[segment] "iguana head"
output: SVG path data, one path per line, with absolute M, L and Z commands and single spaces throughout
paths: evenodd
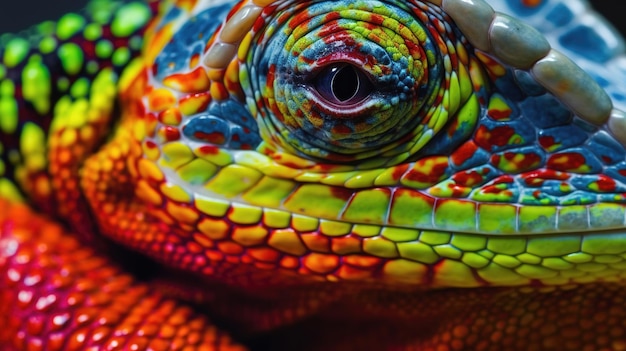
M 144 56 L 128 69 L 121 83 L 122 118 L 113 139 L 85 164 L 81 183 L 103 233 L 171 266 L 237 285 L 282 285 L 305 281 L 352 281 L 392 287 L 469 287 L 493 285 L 559 285 L 616 279 L 623 274 L 626 245 L 624 234 L 626 163 L 624 115 L 595 79 L 551 45 L 544 36 L 524 22 L 495 11 L 484 1 L 256 1 L 183 2 L 172 5 L 153 25 L 146 40 Z M 512 1 L 493 4 L 540 11 L 545 4 L 525 5 Z

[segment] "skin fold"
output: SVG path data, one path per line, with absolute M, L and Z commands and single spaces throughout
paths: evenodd
M 299 1 L 92 1 L 84 10 L 0 39 L 0 313 L 0 350 L 626 350 L 625 270 L 626 154 L 617 113 L 625 104 L 609 73 L 597 70 L 611 103 L 610 117 L 573 112 L 580 105 L 602 108 L 602 99 L 590 94 L 596 83 L 575 97 L 587 104 L 566 104 L 568 87 L 551 90 L 513 60 L 490 48 L 475 49 L 474 36 L 456 27 L 454 7 L 421 1 L 355 2 Z M 508 5 L 522 13 L 542 10 L 545 2 L 492 1 L 493 7 Z M 582 69 L 611 64 L 579 60 Z M 620 56 L 609 51 L 606 62 Z M 585 73 L 580 82 L 593 82 Z

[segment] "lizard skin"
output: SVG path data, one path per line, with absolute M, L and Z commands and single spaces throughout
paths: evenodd
M 561 349 L 618 350 L 626 348 L 623 297 L 623 186 L 620 181 L 624 151 L 615 128 L 600 128 L 574 116 L 551 95 L 516 71 L 473 49 L 438 6 L 410 1 L 417 18 L 430 24 L 425 31 L 419 23 L 387 24 L 392 31 L 405 27 L 436 39 L 402 33 L 404 41 L 421 40 L 421 53 L 409 52 L 420 64 L 393 86 L 387 80 L 398 67 L 359 60 L 374 82 L 335 103 L 328 114 L 339 119 L 324 118 L 324 106 L 310 107 L 298 87 L 316 86 L 321 99 L 337 99 L 322 66 L 308 79 L 311 63 L 326 59 L 332 69 L 342 71 L 360 55 L 337 56 L 355 50 L 333 19 L 351 15 L 322 2 L 317 8 L 305 2 L 284 9 L 269 2 L 247 36 L 236 40 L 240 52 L 218 69 L 222 56 L 210 54 L 215 42 L 230 45 L 216 19 L 241 14 L 242 5 L 180 1 L 174 5 L 94 2 L 85 18 L 69 14 L 43 36 L 36 50 L 19 56 L 27 42 L 6 38 L 4 59 L 2 153 L 5 177 L 2 186 L 0 280 L 3 321 L 0 337 L 6 349 L 243 349 L 212 322 L 252 349 Z M 295 46 L 289 39 L 298 29 L 316 31 L 315 21 L 305 21 L 317 10 L 331 24 L 321 30 L 336 31 L 344 46 L 327 57 L 320 57 L 316 37 L 305 37 Z M 448 45 L 453 75 L 443 77 L 445 89 L 420 80 L 426 67 L 431 80 L 448 67 L 427 55 Z M 355 107 L 375 93 L 379 94 L 365 118 L 340 105 L 356 96 Z M 386 46 L 401 67 L 407 47 Z M 377 15 L 362 14 L 352 19 L 380 26 Z M 298 56 L 266 55 L 288 45 Z M 294 33 L 266 35 L 286 24 Z M 373 42 L 392 40 L 372 28 Z M 403 17 L 383 9 L 378 15 L 392 20 Z M 383 113 L 398 106 L 411 112 L 407 114 Z M 448 99 L 455 83 L 458 102 Z M 348 70 L 343 79 L 362 79 Z M 251 39 L 268 52 L 249 47 Z M 366 52 L 382 62 L 385 54 Z M 19 203 L 23 197 L 36 212 Z M 287 66 L 301 75 L 282 71 Z

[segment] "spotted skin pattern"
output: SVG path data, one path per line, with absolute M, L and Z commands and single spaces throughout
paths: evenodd
M 85 350 L 93 348 L 155 350 L 241 350 L 245 349 L 366 350 L 626 350 L 626 305 L 622 291 L 625 273 L 626 149 L 612 129 L 576 115 L 526 71 L 515 69 L 476 49 L 436 1 L 181 1 L 93 2 L 80 14 L 68 14 L 55 23 L 42 24 L 29 33 L 0 38 L 0 314 L 11 317 L 0 322 L 0 345 L 7 350 Z M 534 12 L 574 8 L 583 2 L 492 0 L 492 6 L 535 22 Z M 624 96 L 599 69 L 597 78 L 619 108 Z M 574 20 L 549 12 L 552 24 L 566 27 Z

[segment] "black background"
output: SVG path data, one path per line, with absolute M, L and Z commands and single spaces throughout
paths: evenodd
M 19 31 L 26 28 L 30 25 L 45 20 L 51 20 L 56 19 L 62 14 L 71 10 L 76 10 L 85 5 L 86 1 L 72 0 L 4 0 L 0 7 L 0 33 Z M 626 35 L 626 19 L 623 11 L 618 10 L 620 6 L 624 5 L 619 1 L 596 0 L 591 2 L 593 7 L 600 12 L 613 23 L 616 28 Z

